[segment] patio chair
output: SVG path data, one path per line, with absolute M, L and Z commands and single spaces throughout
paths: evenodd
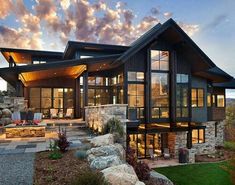
M 164 150 L 163 155 L 164 159 L 170 159 L 170 157 L 169 148 L 164 148 Z
M 69 118 L 72 119 L 73 115 L 73 109 L 67 109 L 65 116 L 65 118 Z
M 58 118 L 58 110 L 56 109 L 50 109 L 50 115 L 51 119 L 55 119 Z
M 149 154 L 152 160 L 156 159 L 154 158 L 158 159 L 157 156 L 158 158 L 157 154 L 155 154 L 153 153 L 153 149 L 149 149 Z
M 27 116 L 27 120 L 28 124 L 32 124 L 33 122 L 34 117 L 34 113 L 32 111 L 28 111 Z
M 42 120 L 42 113 L 34 113 L 33 123 L 36 125 L 38 125 Z
M 22 123 L 21 119 L 21 115 L 20 112 L 13 112 L 11 118 L 14 124 L 19 125 L 23 124 Z

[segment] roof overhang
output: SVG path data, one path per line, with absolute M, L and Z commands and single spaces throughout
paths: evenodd
M 62 59 L 63 55 L 63 52 L 44 51 L 40 50 L 32 50 L 24 49 L 6 48 L 0 48 L 0 50 L 5 59 L 9 62 L 9 60 L 10 56 L 11 56 L 16 64 L 31 64 L 33 56 L 34 57 L 42 57 L 50 59 L 50 58 L 54 59 L 52 58 L 59 60 L 57 59 Z
M 212 85 L 215 87 L 219 87 L 229 89 L 235 89 L 235 79 L 234 78 L 229 81 L 221 83 L 213 83 Z
M 80 75 L 86 70 L 89 72 L 105 71 L 106 70 L 112 69 L 118 66 L 111 66 L 110 63 L 114 60 L 120 56 L 121 55 L 108 55 L 110 56 L 106 56 L 91 58 L 77 59 L 54 62 L 41 64 L 34 64 L 23 66 L 18 66 L 5 68 L 1 68 L 0 71 L 0 75 L 1 77 L 12 85 L 15 86 L 17 81 L 20 80 L 23 82 L 25 86 L 27 86 L 27 82 L 30 82 L 45 79 L 61 77 L 76 78 Z

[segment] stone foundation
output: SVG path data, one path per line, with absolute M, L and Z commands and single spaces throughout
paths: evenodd
M 218 146 L 223 146 L 224 138 L 224 121 L 218 121 L 220 122 L 213 121 L 209 121 L 211 122 L 202 123 L 201 126 L 206 126 L 205 131 L 205 143 L 195 144 L 193 144 L 191 149 L 188 150 L 189 154 L 189 162 L 193 163 L 194 161 L 195 163 L 195 154 L 208 154 L 216 152 L 215 147 Z M 186 148 L 187 146 L 187 133 L 186 131 L 184 132 L 174 132 L 168 133 L 168 146 L 171 153 L 175 158 L 178 158 L 179 152 L 179 148 Z M 217 122 L 217 137 L 215 137 L 215 125 Z
M 45 126 L 14 126 L 14 127 L 9 126 L 5 128 L 6 139 L 7 138 L 13 138 L 30 137 L 45 137 Z

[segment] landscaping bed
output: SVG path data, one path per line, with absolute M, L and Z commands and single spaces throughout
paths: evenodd
M 229 150 L 230 149 L 225 149 L 222 147 L 219 148 L 218 147 L 216 152 L 212 154 L 208 154 L 196 155 L 195 157 L 195 161 L 198 162 L 214 162 L 228 160 L 232 158 L 234 155 L 235 157 L 235 151 Z
M 50 153 L 49 151 L 45 152 L 36 153 L 35 157 L 35 161 L 34 168 L 35 169 L 34 176 L 34 184 L 37 185 L 64 185 L 71 184 L 75 178 L 76 178 L 86 170 L 88 170 L 89 166 L 86 160 L 82 160 L 75 157 L 75 150 L 70 150 L 65 153 L 64 153 L 62 158 L 61 159 L 53 160 L 48 158 L 48 157 Z

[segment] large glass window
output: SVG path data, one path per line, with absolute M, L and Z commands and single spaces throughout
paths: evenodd
M 130 109 L 136 109 L 137 113 L 137 118 L 143 118 L 144 116 L 144 84 L 128 84 L 128 104 Z
M 144 80 L 144 73 L 142 72 L 128 72 L 128 81 L 136 81 L 143 82 Z
M 212 106 L 211 97 L 211 93 L 207 93 L 207 107 L 211 107 Z
M 41 105 L 40 104 L 40 88 L 30 88 L 30 99 L 29 104 L 30 108 L 35 108 L 36 110 L 40 109 Z
M 176 117 L 188 117 L 188 75 L 186 74 L 177 74 L 177 78 L 176 95 Z
M 151 95 L 152 113 L 152 118 L 168 118 L 169 116 L 169 92 L 168 77 L 168 73 L 156 73 L 152 72 L 151 79 Z
M 225 105 L 225 100 L 224 95 L 217 95 L 217 107 L 224 107 Z
M 52 100 L 52 93 L 51 88 L 42 88 L 41 91 L 41 108 L 51 108 Z
M 30 88 L 29 101 L 29 106 L 30 108 L 34 108 L 36 112 L 42 112 L 44 118 L 49 118 L 50 116 L 50 108 L 54 108 L 58 109 L 62 116 L 63 118 L 63 114 L 67 112 L 65 111 L 69 108 L 74 108 L 74 102 L 73 98 L 74 94 L 72 88 Z
M 192 143 L 194 144 L 201 143 L 205 143 L 205 129 L 193 129 L 192 132 Z
M 204 89 L 200 88 L 193 88 L 191 91 L 191 97 L 192 107 L 203 107 L 204 105 Z
M 167 51 L 151 50 L 151 69 L 154 70 L 161 70 L 165 71 L 169 70 L 169 52 Z

